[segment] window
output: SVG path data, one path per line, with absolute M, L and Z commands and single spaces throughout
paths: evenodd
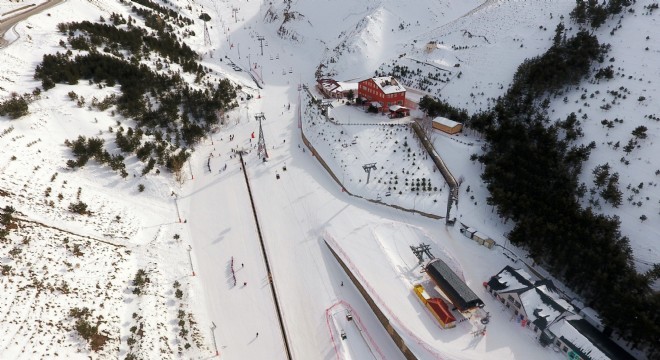
M 514 312 L 517 317 L 518 314 L 518 310 L 514 310 L 516 311 Z
M 514 301 L 514 305 L 519 309 L 521 308 L 521 303 L 517 302 L 519 301 Z
M 512 302 L 514 301 L 514 300 L 513 296 L 509 294 L 507 298 L 509 300 Z
M 565 352 L 569 351 L 567 350 L 569 349 L 565 346 L 562 346 L 562 350 Z

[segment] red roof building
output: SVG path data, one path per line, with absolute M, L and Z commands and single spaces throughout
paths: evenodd
M 405 101 L 405 96 L 406 90 L 396 79 L 390 76 L 384 77 L 375 77 L 358 82 L 358 98 L 364 103 L 377 103 L 381 106 L 375 106 L 382 112 L 388 112 L 390 107 L 391 106 L 396 105 L 403 106 Z
M 449 309 L 447 304 L 441 298 L 431 298 L 422 285 L 418 284 L 413 287 L 413 290 L 419 299 L 431 313 L 444 329 L 456 327 L 456 320 Z
M 451 313 L 446 303 L 442 299 L 438 298 L 431 298 L 427 300 L 427 305 L 435 316 L 438 321 L 446 328 L 453 327 L 455 326 L 456 319 Z

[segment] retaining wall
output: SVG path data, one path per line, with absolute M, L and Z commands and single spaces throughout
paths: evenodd
M 332 248 L 328 243 L 324 241 L 326 245 L 350 279 L 359 291 L 367 303 L 383 326 L 394 342 L 407 360 L 417 360 L 417 358 L 410 350 L 405 343 L 403 339 L 395 329 L 394 329 L 385 315 L 379 308 L 366 290 L 357 279 L 343 261 Z

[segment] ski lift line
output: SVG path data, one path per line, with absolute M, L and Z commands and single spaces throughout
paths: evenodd
M 255 204 L 248 176 L 245 162 L 243 158 L 243 152 L 238 152 L 244 177 L 252 209 L 259 241 L 267 273 L 270 279 L 269 283 L 277 315 L 287 359 L 292 360 L 292 355 L 281 309 L 277 295 L 274 282 L 272 279 L 272 273 L 265 246 L 259 222 Z

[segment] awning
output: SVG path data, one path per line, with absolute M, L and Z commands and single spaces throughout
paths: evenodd
M 408 108 L 398 105 L 393 105 L 389 107 L 389 110 L 392 112 L 404 111 L 409 110 Z

